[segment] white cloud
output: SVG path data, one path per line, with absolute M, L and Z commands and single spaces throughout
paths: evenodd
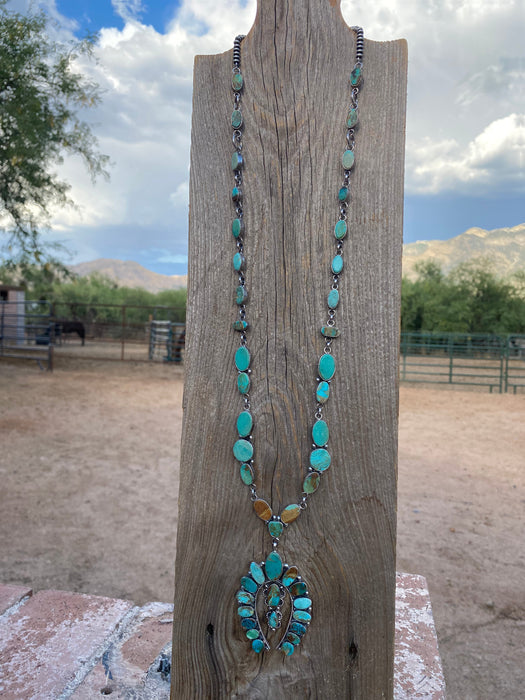
M 126 22 L 134 22 L 139 21 L 141 15 L 144 11 L 142 0 L 111 0 L 111 3 L 116 13 Z

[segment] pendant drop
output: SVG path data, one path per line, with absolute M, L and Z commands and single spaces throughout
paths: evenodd
M 280 649 L 287 656 L 291 655 L 306 632 L 312 617 L 312 601 L 309 596 L 307 584 L 300 576 L 297 567 L 283 564 L 281 557 L 277 551 L 271 551 L 264 563 L 251 562 L 248 573 L 241 580 L 241 588 L 236 595 L 237 613 L 240 618 L 242 628 L 256 653 L 274 648 Z

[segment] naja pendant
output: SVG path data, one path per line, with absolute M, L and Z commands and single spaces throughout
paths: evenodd
M 274 648 L 281 649 L 286 656 L 291 655 L 307 631 L 312 618 L 312 602 L 309 596 L 306 582 L 299 574 L 297 567 L 284 564 L 278 552 L 273 550 L 263 563 L 251 562 L 248 574 L 241 578 L 241 589 L 236 593 L 237 612 L 241 620 L 242 627 L 251 643 L 252 649 L 257 653 Z

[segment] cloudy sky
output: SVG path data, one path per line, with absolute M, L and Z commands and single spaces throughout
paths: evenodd
M 73 263 L 104 257 L 135 260 L 150 269 L 167 274 L 185 274 L 187 267 L 187 215 L 192 69 L 194 54 L 220 53 L 230 48 L 235 34 L 248 32 L 255 16 L 255 0 L 33 0 L 52 15 L 62 36 L 84 36 L 86 31 L 99 32 L 96 54 L 98 63 L 87 68 L 103 89 L 103 105 L 85 116 L 99 139 L 101 151 L 112 157 L 111 180 L 92 186 L 79 161 L 68 161 L 62 169 L 80 209 L 57 212 L 53 222 L 54 235 L 74 251 Z M 525 52 L 524 48 L 525 11 L 521 0 L 341 0 L 346 22 L 363 26 L 367 37 L 379 41 L 405 37 L 409 47 L 409 77 L 405 192 L 405 241 L 450 238 L 473 226 L 491 229 L 525 223 Z M 25 10 L 29 0 L 9 0 L 8 7 Z

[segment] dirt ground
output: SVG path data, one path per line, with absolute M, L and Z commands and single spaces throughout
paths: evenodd
M 0 581 L 31 585 L 34 589 L 57 588 L 132 599 L 137 603 L 172 600 L 175 546 L 177 482 L 184 374 L 179 366 L 61 361 L 51 375 L 31 365 L 0 363 Z M 523 651 L 525 647 L 525 557 L 523 519 L 525 499 L 525 395 L 507 395 L 405 386 L 401 387 L 399 485 L 398 570 L 426 575 L 429 585 L 450 700 L 516 700 L 523 697 L 525 682 Z

